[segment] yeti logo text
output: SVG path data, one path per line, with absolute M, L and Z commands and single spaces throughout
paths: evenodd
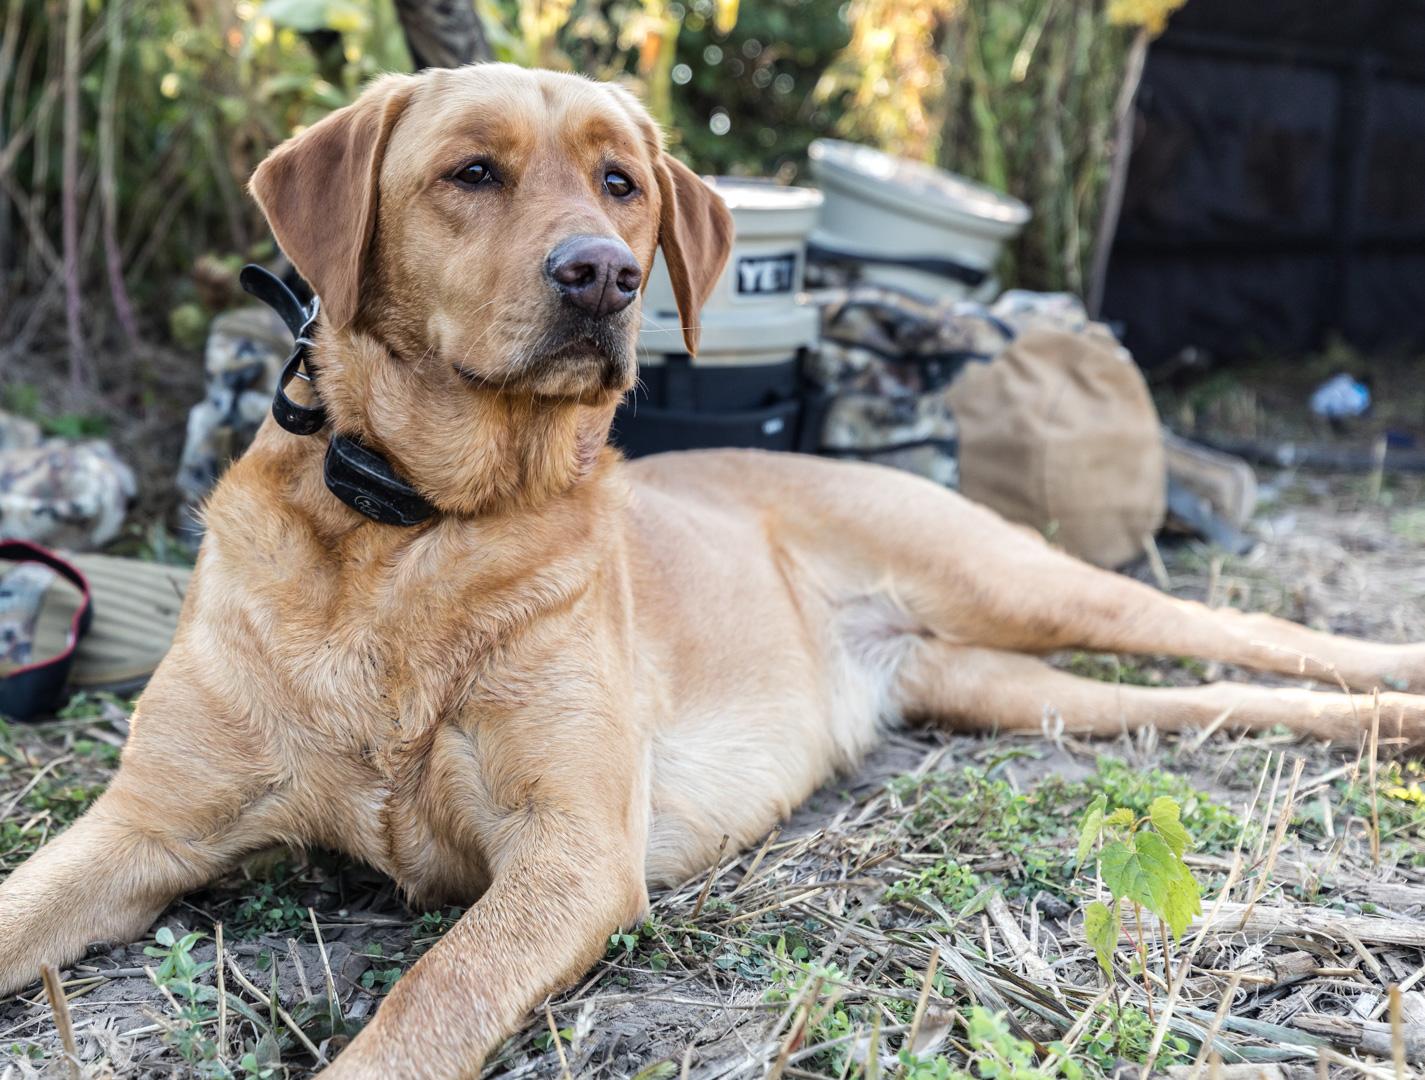
M 765 295 L 793 292 L 796 258 L 792 252 L 784 255 L 743 257 L 737 261 L 737 295 Z

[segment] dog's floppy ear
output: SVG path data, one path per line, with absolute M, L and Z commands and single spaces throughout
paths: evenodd
M 363 264 L 375 228 L 379 175 L 387 141 L 417 82 L 410 76 L 387 76 L 372 84 L 354 103 L 336 111 L 282 144 L 259 165 L 248 186 L 284 252 L 321 299 L 327 323 L 339 329 L 349 324 L 357 313 Z
M 662 153 L 656 170 L 661 202 L 658 240 L 662 248 L 678 308 L 686 349 L 693 355 L 698 349 L 700 311 L 721 274 L 731 249 L 733 226 L 731 215 L 722 199 L 690 169 L 667 153 Z

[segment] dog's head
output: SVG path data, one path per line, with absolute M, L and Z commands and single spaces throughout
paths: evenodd
M 661 245 L 675 292 L 688 351 L 696 351 L 698 312 L 726 263 L 732 224 L 723 202 L 685 166 L 663 151 L 659 131 L 642 107 L 623 89 L 568 75 L 493 64 L 379 79 L 356 101 L 284 143 L 258 167 L 250 186 L 281 247 L 322 299 L 327 331 L 365 335 L 387 346 L 395 361 L 428 373 L 433 363 L 463 387 L 499 395 L 590 404 L 611 402 L 634 383 L 639 294 Z

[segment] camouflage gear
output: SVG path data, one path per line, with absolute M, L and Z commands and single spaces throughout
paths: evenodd
M 59 578 L 53 569 L 38 563 L 27 562 L 16 564 L 0 563 L 0 674 L 7 674 L 10 670 L 30 664 L 34 658 L 35 625 L 39 617 L 41 604 L 47 591 Z
M 117 535 L 136 490 L 135 476 L 106 442 L 96 440 L 76 444 L 53 439 L 34 446 L 0 450 L 0 536 L 56 547 L 80 549 L 102 546 Z
M 890 288 L 857 284 L 813 294 L 823 313 L 820 351 L 810 360 L 806 374 L 810 382 L 828 396 L 820 450 L 836 456 L 863 458 L 915 472 L 948 486 L 958 486 L 957 427 L 948 399 L 949 389 L 967 362 L 988 362 L 1027 328 L 1054 328 L 1080 334 L 1091 325 L 1078 299 L 1068 295 L 1007 291 L 991 306 L 968 301 L 933 303 Z
M 1082 333 L 1090 324 L 1078 299 L 1068 295 L 1007 291 L 991 307 L 969 301 L 934 303 L 891 288 L 856 283 L 814 292 L 812 299 L 822 310 L 822 342 L 809 358 L 804 376 L 827 401 L 820 450 L 831 455 L 865 458 L 909 470 L 956 487 L 956 423 L 945 399 L 949 387 L 966 362 L 990 360 L 1025 329 L 1045 326 Z M 206 496 L 224 467 L 245 449 L 269 411 L 282 364 L 291 350 L 290 336 L 279 316 L 264 306 L 228 312 L 214 320 L 206 346 L 207 397 L 191 410 L 177 485 L 193 503 Z
M 177 482 L 181 491 L 194 503 L 207 494 L 226 465 L 246 449 L 269 410 L 283 361 L 291 350 L 291 336 L 279 315 L 263 305 L 226 312 L 213 320 L 204 355 L 208 389 L 204 400 L 191 409 Z
M 1072 333 L 1085 333 L 1094 324 L 1089 318 L 1079 298 L 1069 293 L 1040 293 L 1023 290 L 1009 290 L 1001 295 L 989 308 L 989 313 L 1013 331 L 1016 337 L 1031 329 L 1057 330 Z
M 26 449 L 39 446 L 43 440 L 41 429 L 34 421 L 12 414 L 0 412 L 0 452 L 17 449 Z

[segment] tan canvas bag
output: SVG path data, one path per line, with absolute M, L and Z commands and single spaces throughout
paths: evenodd
M 991 362 L 968 365 L 949 389 L 949 402 L 959 428 L 959 490 L 1011 520 L 1034 528 L 1071 553 L 1101 566 L 1116 567 L 1143 553 L 1144 541 L 1164 522 L 1166 477 L 1160 423 L 1141 372 L 1105 330 L 1076 333 L 1033 328 L 1005 347 Z

